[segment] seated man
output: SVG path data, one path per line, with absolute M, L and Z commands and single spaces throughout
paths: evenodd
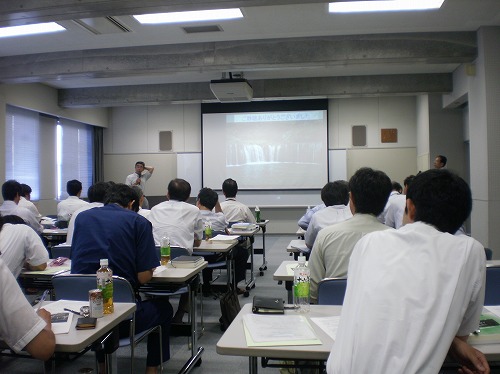
M 151 279 L 155 268 L 159 265 L 159 260 L 156 250 L 150 221 L 130 210 L 136 196 L 130 187 L 123 184 L 117 184 L 109 189 L 106 205 L 101 208 L 91 209 L 81 212 L 75 220 L 75 229 L 72 244 L 72 255 L 71 272 L 81 274 L 95 274 L 99 266 L 100 259 L 107 258 L 114 275 L 121 276 L 128 280 L 135 289 Z M 137 298 L 137 304 L 135 329 L 137 333 L 158 325 L 162 326 L 162 352 L 164 362 L 170 359 L 169 338 L 170 323 L 172 316 L 172 307 L 167 298 L 160 298 L 144 300 Z M 148 349 L 146 373 L 156 373 L 160 363 L 159 340 L 157 334 L 149 334 L 148 339 Z M 128 337 L 129 325 L 121 326 L 120 333 Z M 104 356 L 99 353 L 99 361 L 103 362 Z
M 152 223 L 155 242 L 159 245 L 163 237 L 169 237 L 171 246 L 178 246 L 186 249 L 191 255 L 193 251 L 193 247 L 198 247 L 201 243 L 203 235 L 203 223 L 202 216 L 199 209 L 187 202 L 191 192 L 191 187 L 189 183 L 183 179 L 173 179 L 168 186 L 167 197 L 168 201 L 163 202 L 154 206 L 151 210 L 147 218 Z M 179 303 L 178 309 L 173 319 L 174 323 L 181 323 L 184 315 L 188 310 L 188 294 L 182 294 Z
M 4 340 L 13 351 L 19 354 L 23 349 L 35 358 L 46 361 L 53 355 L 55 347 L 55 336 L 51 329 L 51 316 L 49 312 L 42 308 L 36 312 L 27 300 L 17 283 L 15 278 L 2 259 L 0 257 L 0 316 L 0 339 Z
M 18 216 L 23 219 L 23 221 L 37 232 L 37 234 L 41 234 L 43 230 L 43 226 L 39 222 L 38 220 L 32 212 L 26 208 L 22 207 L 18 205 L 21 196 L 22 190 L 21 184 L 14 180 L 7 180 L 2 186 L 2 194 L 4 201 L 0 207 L 0 213 L 2 216 L 13 215 Z
M 417 175 L 412 182 L 407 192 L 405 219 L 406 225 L 398 230 L 387 230 L 368 234 L 357 242 L 351 257 L 348 272 L 348 284 L 335 343 L 327 364 L 327 373 L 438 373 L 448 353 L 462 365 L 459 372 L 472 373 L 489 373 L 488 364 L 483 354 L 466 343 L 467 337 L 479 328 L 479 319 L 483 309 L 485 277 L 486 268 L 484 250 L 481 244 L 469 237 L 453 235 L 470 214 L 472 205 L 471 191 L 465 181 L 451 172 L 432 169 Z
M 28 269 L 33 270 L 44 270 L 49 260 L 48 253 L 39 235 L 30 227 L 24 224 L 17 224 L 3 223 L 3 218 L 0 216 L 0 225 L 2 224 L 0 231 L 0 248 L 1 252 L 0 256 L 12 273 L 16 279 L 19 275 L 25 263 Z
M 22 191 L 18 205 L 26 208 L 32 212 L 38 220 L 41 220 L 42 216 L 33 202 L 31 202 L 31 194 L 32 190 L 30 186 L 26 184 L 21 184 Z
M 204 226 L 208 225 L 212 228 L 213 232 L 226 233 L 228 223 L 223 213 L 218 200 L 218 196 L 216 192 L 209 188 L 201 188 L 197 197 L 196 205 L 199 209 L 203 218 Z M 203 289 L 206 294 L 210 289 L 210 283 L 212 280 L 213 269 L 203 269 Z M 224 254 L 216 253 L 212 255 L 204 255 L 205 259 L 211 263 L 220 261 L 224 258 Z
M 323 202 L 322 204 L 317 205 L 312 208 L 307 209 L 305 214 L 300 218 L 298 222 L 298 226 L 304 230 L 307 230 L 311 220 L 312 216 L 317 212 L 327 207 L 326 206 Z
M 252 213 L 248 207 L 244 204 L 236 200 L 236 196 L 238 191 L 238 186 L 236 181 L 230 178 L 224 181 L 222 185 L 222 191 L 225 196 L 226 200 L 220 204 L 223 212 L 228 222 L 239 222 L 256 223 L 255 219 Z
M 415 176 L 411 175 L 404 179 L 404 187 L 403 194 L 398 194 L 393 196 L 388 200 L 388 204 L 386 206 L 386 210 L 384 222 L 387 226 L 398 229 L 403 225 L 403 219 L 404 211 L 406 204 L 406 194 L 409 187 L 414 177 Z
M 69 221 L 72 214 L 77 210 L 89 204 L 87 202 L 80 199 L 80 197 L 82 190 L 82 183 L 77 180 L 71 180 L 67 182 L 67 192 L 69 196 L 64 200 L 60 201 L 57 206 L 57 214 L 58 220 L 63 221 Z
M 87 196 L 88 194 L 89 203 L 76 210 L 71 216 L 68 225 L 66 245 L 71 245 L 74 231 L 75 220 L 79 213 L 86 210 L 93 208 L 99 208 L 104 206 L 107 191 L 111 184 L 104 182 L 97 182 L 88 188 Z
M 311 302 L 316 304 L 318 283 L 324 278 L 333 277 L 346 277 L 350 257 L 353 249 L 358 240 L 366 234 L 373 231 L 384 230 L 389 228 L 378 221 L 377 217 L 383 210 L 391 190 L 391 182 L 385 173 L 368 168 L 360 168 L 349 180 L 350 207 L 354 216 L 347 220 L 327 227 L 320 231 L 314 244 L 309 261 L 309 265 L 311 273 Z
M 321 190 L 321 198 L 324 203 L 326 208 L 319 211 L 313 215 L 305 235 L 305 243 L 308 248 L 312 248 L 317 235 L 320 230 L 335 223 L 344 221 L 352 217 L 351 211 L 348 205 L 349 201 L 349 194 L 348 183 L 345 181 L 328 182 Z
M 387 212 L 389 206 L 392 200 L 396 198 L 400 195 L 402 194 L 403 190 L 402 186 L 396 181 L 392 181 L 392 190 L 390 194 L 387 202 L 382 213 L 378 215 L 378 219 L 381 223 L 385 223 L 385 219 Z

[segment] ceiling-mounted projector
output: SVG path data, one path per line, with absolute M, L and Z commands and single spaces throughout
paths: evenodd
M 253 90 L 251 86 L 246 79 L 223 79 L 221 80 L 212 80 L 210 83 L 210 88 L 213 93 L 217 99 L 221 102 L 247 102 L 252 100 L 253 96 Z

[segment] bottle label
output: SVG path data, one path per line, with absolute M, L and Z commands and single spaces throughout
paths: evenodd
M 97 282 L 98 288 L 102 291 L 102 295 L 105 303 L 109 299 L 113 298 L 113 287 L 112 278 L 111 274 L 105 273 L 98 273 L 97 276 Z
M 163 256 L 170 256 L 170 246 L 166 246 L 168 247 L 161 247 L 160 252 L 162 257 Z
M 294 296 L 297 298 L 308 298 L 310 294 L 310 283 L 308 282 L 299 282 L 301 283 L 297 283 L 294 287 Z

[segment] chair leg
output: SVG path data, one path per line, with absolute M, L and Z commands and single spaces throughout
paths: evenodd
M 159 329 L 159 339 L 160 357 L 160 374 L 163 373 L 163 361 L 162 344 L 162 327 L 160 324 Z

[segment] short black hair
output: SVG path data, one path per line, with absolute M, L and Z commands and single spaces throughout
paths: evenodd
M 321 193 L 321 199 L 326 206 L 341 205 L 347 205 L 349 200 L 349 193 L 348 182 L 339 180 L 334 182 L 329 182 L 322 188 Z
M 447 157 L 443 155 L 437 155 L 436 158 L 437 156 L 440 160 L 440 161 L 443 165 L 443 167 L 446 166 L 447 161 Z
M 456 174 L 445 169 L 431 169 L 417 175 L 413 180 L 407 192 L 406 198 L 411 200 L 415 207 L 415 221 L 421 221 L 432 225 L 442 232 L 447 232 L 453 235 L 458 230 L 470 214 L 472 207 L 472 196 L 470 188 L 466 182 Z
M 173 200 L 183 201 L 183 202 L 187 201 L 190 196 L 191 190 L 191 185 L 184 179 L 177 178 L 172 180 L 171 180 L 168 186 L 168 190 L 169 198 Z
M 411 184 L 411 183 L 415 177 L 414 175 L 410 175 L 404 179 L 404 186 L 408 188 Z
M 136 199 L 136 195 L 134 191 L 127 185 L 119 183 L 112 186 L 107 190 L 105 201 L 105 204 L 111 204 L 115 203 L 125 208 L 127 208 L 131 201 Z
M 21 184 L 22 192 L 21 191 L 21 196 L 25 197 L 30 194 L 31 194 L 32 190 L 30 186 L 26 184 Z
M 387 202 L 388 197 L 392 189 L 391 179 L 383 172 L 366 167 L 358 169 L 355 174 L 350 178 L 349 185 L 350 192 L 353 198 L 355 207 L 355 212 L 358 213 L 370 214 L 377 216 L 382 212 Z
M 205 187 L 200 190 L 198 195 L 197 198 L 202 206 L 203 206 L 209 209 L 209 210 L 213 210 L 218 201 L 218 195 L 215 191 L 210 188 Z
M 8 180 L 2 184 L 2 195 L 4 200 L 7 200 L 14 201 L 17 195 L 21 196 L 22 190 L 21 184 L 15 180 Z
M 143 166 L 144 167 L 145 167 L 145 163 L 142 161 L 137 161 L 135 164 L 136 167 L 138 164 Z
M 403 189 L 401 185 L 396 181 L 392 181 L 392 189 L 393 191 L 397 191 L 398 193 L 402 193 Z
M 75 179 L 73 180 L 69 180 L 67 183 L 67 189 L 66 187 L 67 193 L 71 196 L 75 196 L 81 191 L 83 187 L 81 182 Z
M 88 188 L 87 197 L 88 195 L 89 202 L 99 202 L 104 203 L 106 195 L 107 190 L 109 186 L 110 185 L 106 182 L 97 182 Z
M 238 191 L 238 186 L 236 181 L 230 178 L 228 178 L 223 182 L 222 186 L 222 190 L 226 197 L 231 198 L 235 198 Z

